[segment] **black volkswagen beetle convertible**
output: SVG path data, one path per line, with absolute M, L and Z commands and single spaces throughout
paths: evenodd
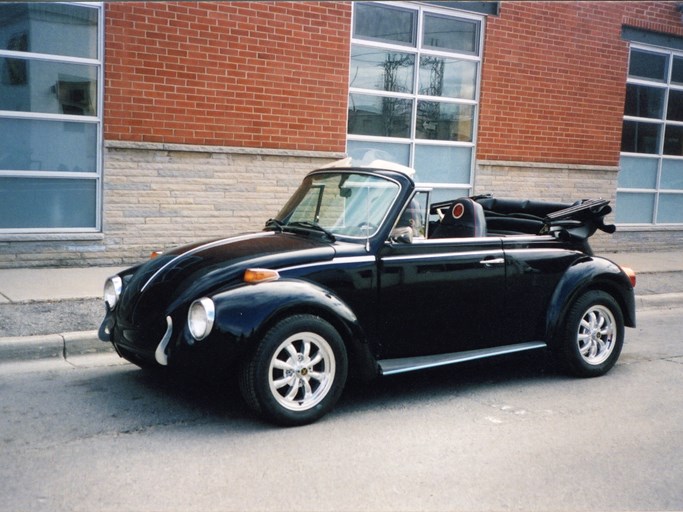
M 105 286 L 106 315 L 98 332 L 101 339 L 112 343 L 119 355 L 141 367 L 215 365 L 236 371 L 244 401 L 265 419 L 286 426 L 314 422 L 333 408 L 350 376 L 367 379 L 523 351 L 546 349 L 564 369 L 575 376 L 590 377 L 605 374 L 616 362 L 623 346 L 625 326 L 635 327 L 634 273 L 592 253 L 587 239 L 598 229 L 613 233 L 614 227 L 603 222 L 610 209 L 606 200 L 583 200 L 568 204 L 478 196 L 432 202 L 433 191 L 415 186 L 410 169 L 377 160 L 366 166 L 352 166 L 348 159 L 310 173 L 278 214 L 259 232 L 178 247 L 108 279 Z

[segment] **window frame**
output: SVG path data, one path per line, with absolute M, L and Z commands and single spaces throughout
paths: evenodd
M 51 62 L 61 64 L 73 64 L 93 66 L 96 70 L 97 85 L 96 115 L 82 115 L 0 110 L 0 118 L 9 119 L 23 119 L 37 121 L 59 122 L 96 125 L 95 171 L 89 172 L 20 169 L 0 170 L 0 178 L 74 180 L 95 181 L 95 221 L 93 226 L 75 227 L 0 228 L 0 237 L 11 240 L 13 235 L 31 236 L 39 234 L 43 235 L 96 234 L 102 232 L 103 190 L 103 155 L 104 63 L 104 43 L 105 37 L 104 2 L 59 2 L 68 5 L 72 5 L 97 10 L 97 28 L 96 57 L 92 58 L 0 49 L 0 58 L 9 58 L 33 61 Z
M 389 144 L 395 144 L 408 148 L 408 162 L 403 164 L 415 168 L 417 146 L 428 147 L 470 148 L 470 159 L 467 181 L 449 183 L 418 180 L 420 186 L 438 190 L 460 190 L 463 195 L 469 195 L 473 190 L 477 143 L 485 30 L 485 15 L 429 5 L 400 2 L 372 2 L 376 5 L 383 5 L 395 9 L 399 8 L 416 12 L 417 18 L 417 30 L 415 46 L 368 40 L 367 38 L 356 38 L 354 34 L 356 8 L 353 9 L 351 28 L 351 49 L 361 47 L 414 55 L 414 71 L 412 93 L 406 93 L 356 87 L 349 83 L 348 99 L 353 94 L 371 95 L 386 98 L 406 99 L 412 102 L 410 133 L 408 137 L 389 137 L 373 135 L 359 135 L 349 133 L 347 128 L 347 148 L 349 142 L 359 142 Z M 420 94 L 420 72 L 421 58 L 426 56 L 474 62 L 477 66 L 474 78 L 474 94 L 472 99 Z M 422 102 L 430 102 L 471 107 L 472 111 L 471 141 L 456 141 L 419 138 L 417 132 L 418 105 Z M 424 19 L 426 15 L 432 15 L 473 22 L 477 25 L 475 38 L 476 52 L 441 50 L 424 45 Z
M 661 116 L 657 118 L 632 116 L 626 115 L 626 104 L 624 108 L 624 113 L 622 123 L 622 131 L 626 122 L 638 122 L 656 125 L 658 129 L 657 153 L 645 153 L 620 151 L 620 159 L 629 158 L 656 160 L 656 174 L 654 188 L 631 188 L 620 186 L 617 179 L 617 220 L 619 211 L 618 196 L 622 194 L 633 194 L 643 196 L 654 195 L 651 222 L 617 222 L 619 226 L 636 228 L 651 227 L 670 227 L 683 228 L 683 222 L 670 223 L 657 221 L 661 197 L 673 195 L 683 196 L 683 189 L 668 189 L 662 188 L 662 169 L 665 161 L 677 161 L 683 163 L 683 155 L 669 155 L 665 153 L 666 135 L 667 127 L 672 126 L 683 128 L 683 121 L 673 121 L 667 119 L 669 99 L 671 91 L 683 92 L 683 84 L 672 83 L 673 65 L 675 58 L 683 59 L 683 50 L 665 47 L 660 47 L 631 41 L 629 48 L 629 69 L 633 50 L 667 57 L 667 65 L 666 80 L 648 79 L 627 75 L 626 86 L 631 85 L 643 86 L 662 89 L 664 93 Z

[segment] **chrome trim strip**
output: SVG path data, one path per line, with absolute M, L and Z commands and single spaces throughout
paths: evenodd
M 311 262 L 278 269 L 281 274 L 286 272 L 303 268 L 312 268 L 334 264 L 351 264 L 374 263 L 377 259 L 373 256 L 350 256 L 346 257 L 335 257 L 329 260 Z
M 546 342 L 535 341 L 483 349 L 436 355 L 404 358 L 388 359 L 378 361 L 381 375 L 390 375 L 403 373 L 418 370 L 432 368 L 491 357 L 547 347 Z
M 169 316 L 166 317 L 167 325 L 167 329 L 161 341 L 157 347 L 155 353 L 155 359 L 160 365 L 167 366 L 168 364 L 168 356 L 166 350 L 171 338 L 173 329 L 173 325 L 172 318 Z
M 480 255 L 483 253 L 502 254 L 503 253 L 503 249 L 499 247 L 493 247 L 491 248 L 482 248 L 481 250 L 456 252 L 449 252 L 429 254 L 416 254 L 396 256 L 391 256 L 381 257 L 382 261 L 388 262 L 399 261 L 412 261 L 410 260 L 418 261 L 433 260 Z

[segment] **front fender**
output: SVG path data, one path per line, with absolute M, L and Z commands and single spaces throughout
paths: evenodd
M 546 339 L 550 344 L 555 339 L 569 309 L 575 300 L 586 291 L 593 289 L 603 290 L 611 294 L 620 305 L 624 316 L 625 325 L 629 327 L 635 327 L 635 298 L 633 288 L 628 277 L 618 265 L 604 258 L 598 257 L 586 257 L 577 260 L 569 267 L 556 287 L 550 301 L 546 322 Z
M 332 324 L 338 331 L 346 343 L 351 356 L 361 368 L 357 368 L 364 376 L 367 372 L 376 373 L 376 367 L 367 344 L 365 333 L 354 312 L 340 299 L 330 291 L 310 282 L 294 279 L 281 279 L 279 280 L 245 285 L 227 290 L 212 296 L 215 306 L 215 318 L 213 331 L 209 338 L 215 343 L 224 343 L 229 340 L 236 345 L 236 349 L 240 352 L 247 350 L 261 339 L 267 330 L 278 321 L 286 316 L 305 313 L 318 315 Z

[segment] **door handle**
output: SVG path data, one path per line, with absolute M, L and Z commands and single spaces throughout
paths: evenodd
M 501 257 L 502 258 L 486 258 L 478 262 L 488 268 L 493 266 L 496 265 L 501 265 L 505 263 L 505 259 Z

